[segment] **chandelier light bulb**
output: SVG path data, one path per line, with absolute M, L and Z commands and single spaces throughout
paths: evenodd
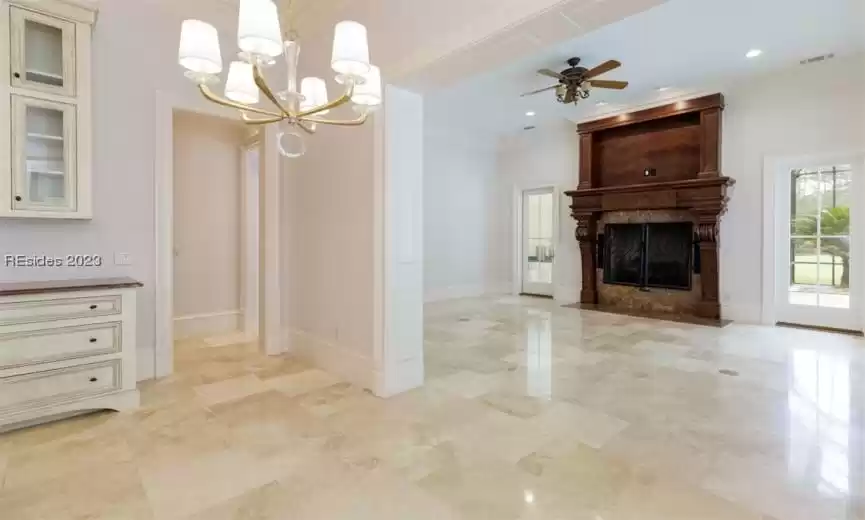
M 230 100 L 249 105 L 258 103 L 260 94 L 257 86 L 254 81 L 252 65 L 248 63 L 239 61 L 231 62 L 225 88 L 225 96 Z
M 353 94 L 351 100 L 356 104 L 370 107 L 382 104 L 382 92 L 380 70 L 377 66 L 370 66 L 370 70 L 365 74 L 363 74 L 364 82 L 360 84 L 355 85 Z
M 326 83 L 323 79 L 316 77 L 305 77 L 301 83 L 301 93 L 304 98 L 300 106 L 301 110 L 308 110 L 314 107 L 328 103 L 328 96 Z M 330 111 L 327 109 L 314 115 L 325 115 Z
M 179 64 L 189 71 L 198 74 L 219 74 L 223 68 L 217 30 L 214 26 L 199 20 L 189 19 L 182 23 L 178 58 Z
M 342 21 L 335 26 L 331 67 L 336 73 L 351 76 L 361 76 L 370 70 L 368 41 L 366 27 L 358 22 L 350 21 Z
M 262 56 L 271 58 L 281 55 L 283 51 L 283 44 L 277 6 L 270 0 L 240 0 L 238 23 L 238 45 L 242 51 L 252 56 Z

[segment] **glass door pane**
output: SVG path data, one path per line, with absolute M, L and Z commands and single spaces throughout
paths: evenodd
M 552 263 L 553 259 L 552 238 L 552 193 L 536 195 L 531 193 L 528 197 L 529 211 L 527 215 L 529 232 L 528 239 L 528 246 L 526 253 L 529 266 L 529 281 L 533 283 L 552 283 Z
M 30 99 L 13 96 L 16 115 L 14 133 L 15 149 L 20 158 L 16 163 L 18 170 L 14 178 L 15 206 L 20 209 L 52 209 L 74 206 L 74 163 L 72 154 L 74 134 L 74 106 Z
M 524 192 L 523 197 L 523 293 L 552 295 L 554 248 L 554 225 L 555 213 L 553 193 L 551 190 Z
M 791 253 L 789 299 L 790 304 L 846 309 L 850 307 L 850 231 L 851 165 L 839 165 L 791 172 L 791 228 L 790 249 Z
M 75 28 L 74 23 L 12 7 L 13 51 L 12 71 L 13 85 L 66 95 L 74 95 L 73 83 L 74 71 L 74 34 Z
M 62 87 L 64 82 L 62 56 L 62 29 L 38 23 L 31 20 L 26 20 L 24 29 L 25 37 L 25 80 L 54 86 Z

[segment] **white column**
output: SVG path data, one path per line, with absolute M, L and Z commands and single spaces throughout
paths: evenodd
M 277 144 L 277 125 L 264 125 L 261 131 L 259 167 L 259 207 L 260 211 L 259 270 L 259 335 L 260 345 L 266 354 L 275 355 L 285 352 L 288 347 L 283 342 L 280 267 L 281 184 L 280 165 L 280 157 Z
M 423 115 L 423 99 L 420 95 L 389 85 L 385 87 L 383 112 L 376 115 L 375 193 L 376 203 L 376 260 L 375 290 L 376 324 L 374 333 L 376 374 L 376 394 L 383 397 L 394 395 L 423 385 L 424 378 L 423 355 Z

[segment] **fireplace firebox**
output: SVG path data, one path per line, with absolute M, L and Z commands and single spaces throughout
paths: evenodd
M 694 263 L 694 250 L 693 225 L 687 221 L 667 223 L 620 224 L 606 224 L 604 233 L 603 278 L 604 283 L 609 284 L 684 290 L 690 290 Z

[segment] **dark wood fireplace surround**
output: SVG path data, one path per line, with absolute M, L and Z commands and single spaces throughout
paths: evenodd
M 693 219 L 700 252 L 699 299 L 692 308 L 693 318 L 721 323 L 719 295 L 719 223 L 728 203 L 727 189 L 736 181 L 722 175 L 720 166 L 723 95 L 717 94 L 585 123 L 578 126 L 580 158 L 579 184 L 576 190 L 565 192 L 571 199 L 571 215 L 577 222 L 576 237 L 580 245 L 582 272 L 581 307 L 628 312 L 623 308 L 600 308 L 598 287 L 603 266 L 597 265 L 599 222 L 606 213 L 663 210 L 686 211 Z M 682 320 L 686 316 L 668 316 Z

